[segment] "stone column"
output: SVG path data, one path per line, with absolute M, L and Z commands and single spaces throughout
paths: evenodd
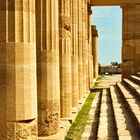
M 96 26 L 92 25 L 92 44 L 93 58 L 93 78 L 97 78 L 98 76 L 98 33 L 96 29 Z
M 18 1 L 12 0 L 0 0 L 0 58 L 1 56 L 0 63 L 0 140 L 7 140 L 28 139 L 37 140 L 37 106 L 36 73 L 36 54 L 35 31 L 35 0 L 30 1 L 22 0 Z
M 59 12 L 60 16 L 59 18 L 60 34 L 59 38 L 60 48 L 60 85 L 61 103 L 61 117 L 69 117 L 71 113 L 72 103 L 72 86 L 71 79 L 72 81 L 71 70 L 71 26 L 70 9 L 70 0 L 60 0 L 59 3 Z
M 88 4 L 89 4 L 88 0 L 84 0 L 83 3 L 83 10 L 82 8 L 83 12 L 83 16 L 82 14 L 83 18 L 83 67 L 84 79 L 83 77 L 84 85 L 83 83 L 84 89 L 84 93 L 86 93 L 89 89 L 89 67 L 88 62 L 89 56 L 88 58 L 89 52 L 89 19 L 88 8 Z
M 77 106 L 78 102 L 79 95 L 78 94 L 78 4 L 79 4 L 77 0 L 71 0 L 71 11 L 72 27 L 72 50 L 71 48 L 72 52 L 72 58 L 71 56 L 72 64 L 72 106 L 75 107 Z
M 88 47 L 87 43 L 88 45 L 87 41 L 88 43 L 87 37 L 86 22 L 86 18 L 87 14 L 86 16 L 87 11 L 86 13 L 87 8 L 86 10 L 87 4 L 86 5 L 85 0 L 82 0 L 82 46 L 83 44 L 82 48 L 83 62 L 83 94 L 85 94 L 87 90 L 87 72 L 88 62 L 87 55 L 88 48 L 87 45 Z
M 86 73 L 86 93 L 89 89 L 89 61 L 88 63 L 89 55 L 88 57 L 89 53 L 89 37 L 88 39 L 89 35 L 88 37 L 89 33 L 89 27 L 88 29 L 89 25 L 88 27 L 89 23 L 88 6 L 88 0 L 86 0 L 85 3 L 85 40 L 86 44 L 85 49 L 86 50 L 85 53 L 85 59 Z
M 140 5 L 130 4 L 132 5 L 126 4 L 122 6 L 123 24 L 122 44 L 122 76 L 123 78 L 128 77 L 132 74 L 134 74 L 138 71 L 140 71 L 140 56 L 139 58 L 140 53 L 140 49 L 139 45 L 140 39 L 140 30 L 139 26 L 140 20 Z
M 92 35 L 90 22 L 92 13 L 92 11 L 90 5 L 88 10 L 89 18 L 89 61 L 88 59 L 89 63 L 89 78 L 90 86 L 92 86 L 93 76 L 93 54 L 92 41 Z
M 58 17 L 59 19 L 58 12 L 58 0 L 36 0 L 36 26 L 37 32 L 36 30 L 37 42 L 37 71 L 38 91 L 38 125 L 39 135 L 41 136 L 54 134 L 58 132 L 59 124 L 58 126 L 59 121 L 60 111 L 60 87 L 59 82 L 60 84 L 59 73 L 59 34 Z
M 79 99 L 81 99 L 83 95 L 83 52 L 82 54 L 83 46 L 83 27 L 82 29 L 83 25 L 83 22 L 82 17 L 83 19 L 82 14 L 82 1 L 84 0 L 79 0 L 78 3 L 78 80 L 79 94 Z

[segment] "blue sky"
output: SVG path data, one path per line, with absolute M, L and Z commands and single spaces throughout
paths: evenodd
M 93 24 L 97 26 L 99 37 L 98 41 L 98 45 L 99 63 L 103 65 L 110 65 L 112 61 L 113 62 L 121 62 L 121 56 L 122 38 L 122 15 L 121 8 L 119 7 L 92 7 L 92 11 L 93 11 L 91 24 Z

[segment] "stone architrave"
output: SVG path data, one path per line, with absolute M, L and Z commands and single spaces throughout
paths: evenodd
M 58 17 L 59 19 L 58 10 L 58 0 L 36 0 L 36 26 L 37 32 L 36 30 L 37 46 L 37 79 L 38 107 L 38 125 L 39 135 L 42 136 L 52 135 L 57 133 L 59 128 L 60 105 L 60 89 L 59 68 L 59 34 Z
M 70 7 L 71 1 L 69 0 L 60 0 L 59 3 L 59 32 L 60 56 L 60 94 L 61 100 L 61 117 L 65 118 L 70 116 L 71 115 L 72 103 L 72 84 L 71 67 L 71 22 L 70 11 L 71 5 Z
M 71 36 L 72 44 L 72 51 L 71 55 L 72 53 L 71 59 L 72 63 L 71 61 L 72 65 L 71 64 L 72 71 L 71 71 L 72 73 L 72 107 L 76 107 L 78 104 L 78 97 L 79 99 L 78 90 L 78 4 L 79 4 L 77 0 L 71 0 L 71 12 L 72 28 L 72 38 Z
M 98 76 L 98 33 L 95 25 L 92 25 L 91 29 L 92 27 L 92 44 L 93 58 L 93 78 L 97 78 Z
M 0 58 L 1 56 L 0 63 L 0 140 L 9 140 L 28 139 L 37 140 L 37 101 L 36 66 L 36 53 L 35 30 L 35 0 L 30 1 L 24 0 L 0 0 Z

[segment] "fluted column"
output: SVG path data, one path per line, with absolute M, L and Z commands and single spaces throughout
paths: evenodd
M 89 91 L 90 84 L 89 73 L 89 40 L 90 28 L 89 24 L 90 26 L 90 22 L 89 7 L 89 0 L 85 0 L 85 34 L 86 36 L 85 37 L 86 41 L 85 39 L 86 43 L 85 50 L 86 48 L 85 56 L 86 70 L 86 91 Z
M 93 78 L 97 78 L 98 76 L 98 33 L 95 25 L 92 25 L 92 46 L 93 60 Z
M 78 4 L 79 4 L 77 0 L 71 0 L 71 11 L 72 27 L 72 38 L 71 36 L 72 42 L 72 54 L 71 58 L 72 62 L 72 105 L 73 107 L 77 106 L 79 96 L 78 93 L 78 89 L 79 91 L 78 86 Z
M 90 86 L 92 86 L 93 76 L 93 54 L 92 41 L 92 35 L 91 26 L 92 28 L 90 21 L 91 23 L 91 19 L 92 11 L 90 5 L 88 9 L 89 21 L 89 57 L 88 62 L 89 60 L 89 78 Z
M 37 140 L 37 107 L 36 74 L 36 53 L 35 30 L 35 0 L 26 1 L 20 0 L 21 1 L 11 0 L 0 0 L 0 58 L 1 56 L 0 63 L 0 140 L 15 140 L 23 138 L 26 139 L 30 139 Z
M 59 121 L 60 111 L 60 86 L 59 81 L 60 83 L 59 74 L 59 37 L 58 16 L 58 0 L 36 0 L 36 26 L 37 32 L 36 30 L 37 42 L 37 65 L 38 97 L 38 125 L 39 135 L 41 136 L 54 134 L 58 132 L 59 124 L 58 126 Z
M 85 94 L 87 90 L 87 81 L 86 83 L 87 79 L 87 68 L 88 64 L 87 57 L 87 45 L 86 34 L 87 36 L 86 27 L 86 7 L 85 0 L 82 0 L 82 48 L 83 62 L 83 94 Z
M 128 77 L 132 74 L 134 74 L 139 71 L 140 71 L 140 46 L 139 48 L 140 36 L 139 24 L 140 22 L 140 5 L 134 4 L 126 4 L 122 6 L 122 11 L 123 19 L 122 17 L 123 22 L 122 43 L 122 76 L 123 78 Z
M 70 5 L 70 0 L 60 0 L 59 3 L 59 19 L 60 33 L 59 37 L 60 49 L 60 85 L 61 103 L 61 117 L 69 117 L 71 113 L 72 103 L 72 85 L 71 80 L 72 82 L 71 69 L 71 25 L 70 10 L 71 6 Z
M 83 48 L 83 28 L 82 28 L 83 26 L 83 22 L 82 17 L 83 19 L 82 14 L 83 16 L 82 11 L 83 13 L 82 8 L 82 1 L 84 0 L 79 0 L 78 3 L 78 80 L 79 94 L 79 99 L 81 99 L 83 95 L 83 52 L 82 54 L 83 50 L 82 52 Z

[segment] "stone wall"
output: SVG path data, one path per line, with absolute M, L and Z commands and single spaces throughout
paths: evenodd
M 132 74 L 134 74 L 140 71 L 140 56 L 139 58 L 140 53 L 140 49 L 139 45 L 140 41 L 140 30 L 139 26 L 140 22 L 140 5 L 135 3 L 133 4 L 125 4 L 122 6 L 123 24 L 122 43 L 122 76 L 124 77 L 128 77 Z

